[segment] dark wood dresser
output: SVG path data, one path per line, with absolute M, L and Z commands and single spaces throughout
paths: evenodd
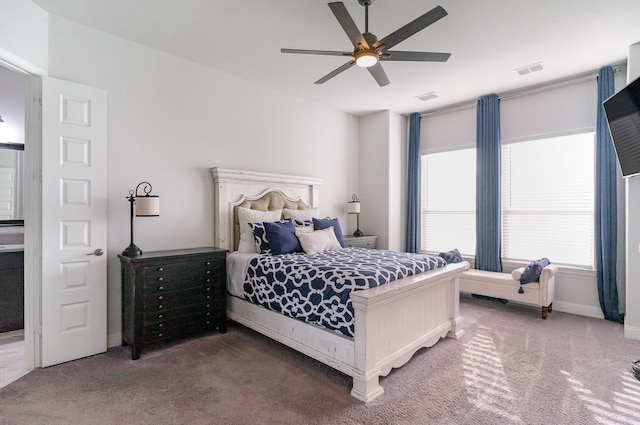
M 133 360 L 139 359 L 142 347 L 170 339 L 183 337 L 216 329 L 226 333 L 226 250 L 211 247 L 151 252 L 132 258 L 120 255 L 122 276 L 122 341 L 131 346 Z

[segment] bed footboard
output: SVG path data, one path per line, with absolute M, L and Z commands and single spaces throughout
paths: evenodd
M 402 279 L 371 289 L 352 292 L 351 297 L 355 312 L 354 362 L 352 396 L 367 403 L 382 394 L 383 390 L 378 381 L 380 376 L 386 376 L 392 369 L 404 365 L 420 348 L 433 346 L 439 339 L 446 336 L 458 338 L 464 333 L 459 326 L 461 320 L 459 314 L 459 279 L 463 271 L 469 268 L 467 261 L 450 265 L 443 269 Z
M 288 317 L 232 296 L 227 296 L 227 313 L 228 317 L 323 363 L 353 377 L 352 396 L 364 402 L 369 402 L 383 393 L 378 377 L 385 376 L 393 369 L 404 365 L 420 348 L 432 346 L 445 336 L 459 338 L 464 332 L 460 329 L 459 300 L 459 280 L 464 270 L 469 269 L 469 263 L 463 262 L 445 268 L 398 280 L 375 288 L 352 292 L 351 297 L 355 313 L 355 337 L 351 338 L 306 322 Z

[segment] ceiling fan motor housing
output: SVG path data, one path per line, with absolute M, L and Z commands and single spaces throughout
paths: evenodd
M 378 41 L 377 37 L 373 34 L 369 32 L 366 32 L 362 34 L 365 40 L 371 49 L 373 49 L 374 44 Z
M 360 5 L 365 7 L 370 6 L 374 3 L 375 0 L 358 0 L 358 2 Z

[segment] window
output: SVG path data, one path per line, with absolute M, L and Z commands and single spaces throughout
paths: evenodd
M 553 263 L 593 267 L 594 133 L 583 133 L 572 135 L 533 140 L 502 145 L 502 259 L 528 261 L 547 256 Z M 475 255 L 475 189 L 476 171 L 475 148 L 422 155 L 421 232 L 421 251 L 440 252 L 457 248 L 465 255 Z
M 593 267 L 594 211 L 594 133 L 583 133 L 572 135 L 502 145 L 502 258 L 528 261 L 546 256 L 555 263 Z
M 475 211 L 476 161 L 475 149 L 471 148 L 445 152 L 423 155 L 421 161 L 421 251 L 441 252 L 457 248 L 464 255 L 475 255 L 475 242 L 476 238 Z

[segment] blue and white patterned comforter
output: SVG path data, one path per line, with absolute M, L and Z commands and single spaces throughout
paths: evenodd
M 347 336 L 353 336 L 354 322 L 354 313 L 349 294 L 353 290 L 372 288 L 400 278 L 438 268 L 447 264 L 438 256 L 359 248 L 346 248 L 338 250 L 309 255 L 302 253 L 295 253 L 279 255 L 260 255 L 250 261 L 244 284 L 244 298 L 251 302 L 292 317 L 338 331 Z

